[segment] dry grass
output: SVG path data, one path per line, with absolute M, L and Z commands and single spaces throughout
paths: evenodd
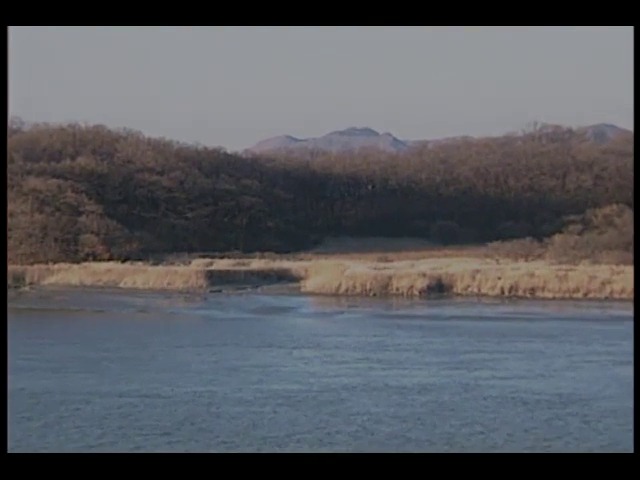
M 152 265 L 141 263 L 122 264 L 115 262 L 94 262 L 79 264 L 64 264 L 17 266 L 8 266 L 8 287 L 17 288 L 35 285 L 81 286 L 111 287 L 156 290 L 181 290 L 186 291 L 207 289 L 213 286 L 221 286 L 237 284 L 253 284 L 258 285 L 286 281 L 291 282 L 300 280 L 306 274 L 302 265 L 289 265 L 285 262 L 278 262 L 258 260 L 240 264 L 235 260 L 197 260 L 188 265 L 177 266 L 169 265 Z
M 208 284 L 205 270 L 186 267 L 165 266 L 157 267 L 141 264 L 123 264 L 112 262 L 91 262 L 93 263 L 20 266 L 10 266 L 8 270 L 8 282 L 10 286 L 43 285 L 88 286 L 152 289 L 185 290 L 206 288 Z
M 255 285 L 299 281 L 302 292 L 314 294 L 375 296 L 394 295 L 413 297 L 435 294 L 545 298 L 634 299 L 633 266 L 599 265 L 554 265 L 541 260 L 527 262 L 469 256 L 450 257 L 441 255 L 413 260 L 402 254 L 385 254 L 383 259 L 367 256 L 319 256 L 312 260 L 268 259 L 197 259 L 186 265 L 178 266 L 168 265 L 154 266 L 140 263 L 122 264 L 113 262 L 24 266 L 10 266 L 8 270 L 8 285 L 13 288 L 34 285 L 98 286 L 144 289 L 199 290 L 238 283 Z
M 451 259 L 430 259 L 419 261 L 401 261 L 388 264 L 371 264 L 355 262 L 319 262 L 310 267 L 301 285 L 303 292 L 321 294 L 377 296 L 388 295 L 417 296 L 446 293 L 458 295 L 520 297 L 541 298 L 634 299 L 633 266 L 589 265 L 565 266 L 552 265 L 541 261 L 527 262 L 516 262 L 463 258 Z

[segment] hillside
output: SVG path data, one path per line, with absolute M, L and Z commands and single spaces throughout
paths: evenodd
M 634 187 L 633 137 L 622 136 L 604 144 L 576 141 L 578 133 L 541 135 L 537 133 L 415 147 L 402 155 L 366 149 L 356 153 L 318 153 L 312 163 L 303 155 L 259 155 L 249 158 L 215 149 L 152 138 L 127 129 L 115 130 L 97 125 L 25 125 L 13 121 L 8 135 L 8 260 L 20 264 L 69 261 L 143 259 L 175 252 L 291 252 L 314 247 L 327 237 L 413 237 L 445 245 L 480 243 L 529 237 L 542 239 L 562 231 L 571 215 L 618 204 L 610 221 L 587 238 L 588 248 L 608 249 L 606 241 L 628 250 L 628 242 L 616 242 L 621 233 L 634 235 L 624 208 L 632 212 Z M 559 251 L 574 245 L 586 252 L 585 241 L 574 239 L 558 246 Z

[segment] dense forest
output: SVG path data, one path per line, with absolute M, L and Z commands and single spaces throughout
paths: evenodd
M 426 238 L 442 244 L 482 243 L 521 238 L 542 239 L 570 228 L 570 220 L 605 206 L 618 217 L 608 223 L 633 235 L 633 135 L 621 137 L 599 146 L 570 129 L 532 131 L 521 135 L 467 140 L 435 146 L 424 145 L 398 155 L 369 150 L 345 154 L 314 152 L 292 155 L 250 156 L 145 136 L 138 132 L 95 125 L 29 125 L 12 118 L 8 131 L 8 262 L 23 263 L 145 258 L 155 254 L 178 252 L 274 251 L 287 252 L 308 248 L 328 236 L 410 236 Z

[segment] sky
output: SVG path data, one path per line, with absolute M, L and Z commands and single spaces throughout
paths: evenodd
M 151 135 L 238 151 L 266 138 L 286 134 L 306 138 L 353 126 L 368 127 L 406 139 L 431 139 L 459 135 L 497 135 L 521 129 L 535 121 L 577 126 L 608 122 L 633 130 L 633 27 L 319 27 L 224 27 L 9 27 L 9 112 L 28 121 L 55 122 L 77 121 L 132 128 Z

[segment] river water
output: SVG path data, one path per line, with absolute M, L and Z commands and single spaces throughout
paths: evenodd
M 40 290 L 10 295 L 8 306 L 8 447 L 10 452 L 575 452 L 633 451 L 633 312 L 632 303 L 480 300 L 408 300 L 311 297 L 291 292 L 194 295 L 87 290 Z

